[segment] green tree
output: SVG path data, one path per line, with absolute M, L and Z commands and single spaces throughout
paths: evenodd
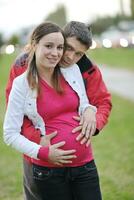
M 56 10 L 48 15 L 45 19 L 45 21 L 49 21 L 53 22 L 57 24 L 61 27 L 62 27 L 67 23 L 66 14 L 66 10 L 64 6 L 65 5 L 59 5 Z
M 134 0 L 131 0 L 130 5 L 131 14 L 131 18 L 134 19 Z
M 124 5 L 124 4 L 123 0 L 118 1 L 120 2 L 120 7 L 121 15 L 124 16 L 125 16 Z
M 10 38 L 7 43 L 10 44 L 11 44 L 15 45 L 20 44 L 20 40 L 18 35 L 17 34 L 13 34 Z
M 130 16 L 118 14 L 117 15 L 112 17 L 109 16 L 105 16 L 101 18 L 98 18 L 94 21 L 93 21 L 91 25 L 93 34 L 99 35 L 100 34 L 104 31 L 111 26 L 115 26 L 118 27 L 119 22 L 123 21 L 121 20 L 129 21 L 131 20 Z
M 1 32 L 0 35 L 0 48 L 4 43 L 3 36 Z
M 98 18 L 94 21 L 93 22 L 91 25 L 93 33 L 93 34 L 97 34 L 98 35 L 104 31 L 109 27 L 114 25 L 117 24 L 118 20 L 118 17 L 114 18 L 116 17 L 112 17 L 106 16 L 107 17 Z

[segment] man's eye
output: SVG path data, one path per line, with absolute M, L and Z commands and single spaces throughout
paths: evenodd
M 71 52 L 72 48 L 70 46 L 66 46 L 66 50 L 70 50 Z
M 81 53 L 76 53 L 76 55 L 80 57 L 84 55 Z

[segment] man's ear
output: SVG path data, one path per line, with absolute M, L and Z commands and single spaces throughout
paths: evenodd
M 31 51 L 31 44 L 26 44 L 24 48 L 24 51 L 27 53 Z

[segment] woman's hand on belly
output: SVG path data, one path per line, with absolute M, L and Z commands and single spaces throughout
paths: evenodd
M 65 142 L 63 141 L 58 143 L 57 143 L 50 146 L 49 149 L 49 156 L 48 154 L 49 162 L 50 162 L 57 165 L 63 166 L 65 164 L 72 163 L 72 159 L 76 158 L 76 155 L 73 154 L 77 151 L 75 150 L 63 150 L 59 148 L 63 146 L 64 146 Z
M 76 158 L 76 155 L 73 154 L 77 151 L 73 149 L 74 150 L 64 150 L 60 149 L 61 146 L 61 148 L 65 145 L 65 141 L 60 142 L 56 142 L 56 143 L 51 145 L 51 140 L 57 135 L 57 131 L 55 131 L 47 135 L 42 136 L 41 138 L 40 145 L 45 146 L 49 146 L 49 154 L 48 156 L 49 162 L 60 166 L 64 166 L 62 165 L 65 164 L 72 163 L 72 159 Z
M 53 132 L 48 135 L 41 136 L 40 145 L 45 146 L 49 146 L 51 143 L 51 139 L 52 139 L 57 135 L 57 131 L 55 131 Z

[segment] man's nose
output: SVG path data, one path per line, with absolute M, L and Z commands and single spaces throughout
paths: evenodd
M 75 53 L 73 52 L 69 52 L 68 57 L 72 62 L 75 58 Z

